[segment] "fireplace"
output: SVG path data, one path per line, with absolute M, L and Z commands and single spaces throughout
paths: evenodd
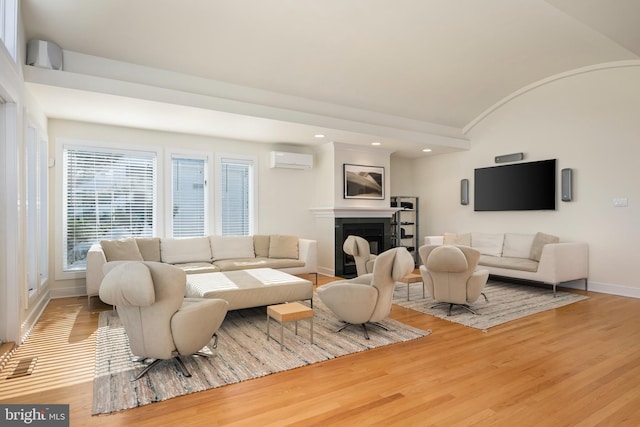
M 356 267 L 353 257 L 344 253 L 343 248 L 344 242 L 349 235 L 354 235 L 362 237 L 368 241 L 370 245 L 371 253 L 376 254 L 382 253 L 386 250 L 391 248 L 391 218 L 370 217 L 368 218 L 335 218 L 335 275 L 339 277 L 350 278 L 357 276 Z

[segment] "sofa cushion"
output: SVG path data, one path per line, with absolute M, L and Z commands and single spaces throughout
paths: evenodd
M 532 245 L 530 255 L 530 259 L 537 261 L 540 261 L 542 250 L 544 245 L 550 243 L 559 243 L 559 237 L 539 232 L 535 236 Z
M 160 249 L 160 238 L 155 237 L 153 238 L 136 238 L 135 240 L 143 259 L 146 261 L 161 262 Z
M 270 235 L 253 235 L 254 243 L 254 251 L 256 257 L 269 257 Z
M 471 233 L 444 233 L 443 238 L 443 244 L 448 245 L 454 245 L 471 246 Z
M 205 262 L 194 262 L 192 263 L 184 263 L 174 264 L 174 266 L 179 268 L 187 274 L 193 274 L 206 273 L 217 272 L 221 270 L 218 267 L 211 263 Z
M 527 258 L 499 257 L 485 255 L 481 255 L 479 261 L 479 266 L 488 267 L 494 267 L 515 270 L 534 272 L 536 272 L 539 264 L 538 262 Z
M 104 240 L 100 242 L 100 244 L 105 255 L 106 261 L 118 261 L 122 260 L 143 261 L 143 257 L 141 254 L 138 246 L 134 238 L 126 238 L 128 239 L 114 240 Z
M 529 260 L 532 245 L 535 235 L 533 234 L 527 234 L 505 233 L 502 254 L 503 257 L 525 258 Z
M 271 268 L 275 269 L 299 267 L 304 267 L 305 262 L 297 259 L 282 258 L 278 259 L 262 257 L 255 257 L 257 258 L 233 259 L 214 261 L 214 265 L 221 271 L 229 271 L 249 269 L 260 268 Z
M 471 242 L 471 246 L 479 251 L 483 255 L 489 255 L 498 257 L 502 255 L 503 242 L 504 238 L 504 234 L 500 233 L 472 233 Z
M 241 258 L 250 258 L 255 257 L 254 246 L 254 240 L 252 236 L 227 236 L 213 235 L 210 236 L 212 255 L 213 260 L 219 260 Z
M 211 262 L 211 248 L 208 237 L 193 237 L 189 238 L 161 238 L 161 261 L 165 263 L 176 264 L 181 263 L 204 262 Z
M 275 235 L 271 235 L 270 239 L 269 254 L 269 258 L 287 258 L 296 259 L 299 257 L 298 252 L 298 236 Z

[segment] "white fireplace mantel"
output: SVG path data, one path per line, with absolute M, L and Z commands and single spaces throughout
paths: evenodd
M 317 218 L 389 218 L 397 211 L 402 208 L 396 207 L 321 207 L 316 208 L 310 208 L 310 210 Z

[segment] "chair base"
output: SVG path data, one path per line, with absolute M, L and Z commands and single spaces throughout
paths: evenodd
M 344 324 L 334 332 L 338 333 L 350 326 L 358 326 L 358 325 L 362 327 L 365 338 L 365 339 L 369 340 L 370 339 L 366 326 L 367 324 L 371 325 L 376 326 L 387 331 L 390 331 L 390 329 L 381 324 L 377 322 L 369 322 L 361 324 L 354 324 L 346 322 L 343 322 Z
M 134 382 L 138 380 L 148 373 L 151 369 L 159 363 L 167 359 L 151 359 L 152 361 L 145 366 L 140 373 L 137 374 L 135 378 L 130 381 Z M 176 355 L 173 359 L 179 372 L 185 377 L 191 377 L 190 373 L 182 360 L 180 355 Z M 218 339 L 217 333 L 213 335 L 214 342 L 212 348 L 217 349 Z M 212 355 L 202 352 L 197 352 L 192 355 L 195 355 L 208 358 Z M 143 363 L 145 363 L 146 358 L 137 358 L 133 360 Z
M 445 302 L 441 302 L 434 305 L 430 306 L 430 308 L 435 308 L 440 307 L 444 305 L 449 305 L 448 316 L 451 316 L 452 309 L 454 306 L 463 308 L 475 315 L 478 315 L 478 313 L 472 309 L 469 305 L 465 304 L 458 304 Z

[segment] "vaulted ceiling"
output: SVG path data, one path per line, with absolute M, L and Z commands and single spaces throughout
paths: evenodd
M 329 141 L 359 144 L 382 143 L 382 147 L 406 156 L 418 155 L 424 147 L 436 153 L 469 148 L 465 132 L 478 117 L 515 91 L 554 75 L 609 62 L 640 59 L 640 2 L 635 0 L 211 0 L 106 0 L 21 0 L 26 39 L 50 40 L 65 50 L 65 70 L 73 74 L 71 78 L 38 70 L 25 70 L 26 84 L 50 117 L 54 117 L 267 142 L 319 144 L 313 134 L 324 133 Z

